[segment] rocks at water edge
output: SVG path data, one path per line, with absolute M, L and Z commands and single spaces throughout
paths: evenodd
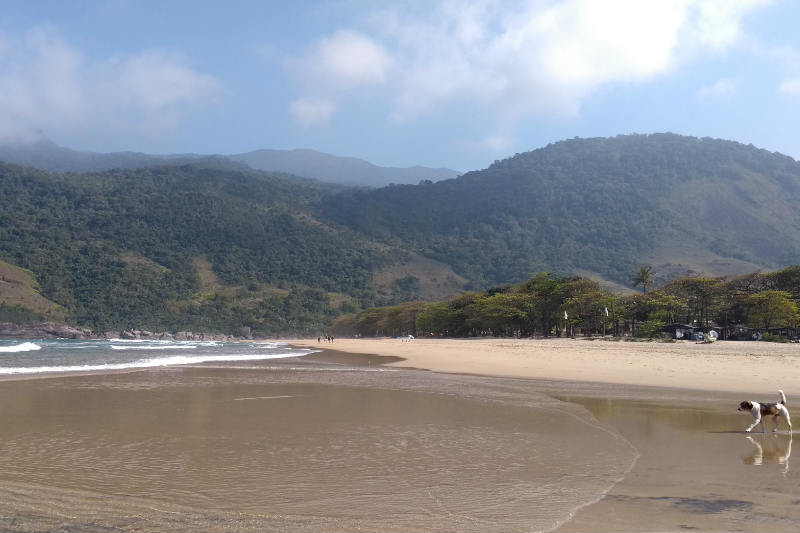
M 0 323 L 0 337 L 31 338 L 51 338 L 84 339 L 93 338 L 92 331 L 82 328 L 69 326 L 65 324 L 50 322 L 43 322 L 45 323 L 31 324 Z
M 239 339 L 231 335 L 210 333 L 197 333 L 185 331 L 173 333 L 166 332 L 156 333 L 145 330 L 127 330 L 116 332 L 108 332 L 97 334 L 88 329 L 51 322 L 31 324 L 0 323 L 0 338 L 17 338 L 40 339 L 58 338 L 67 339 L 110 339 L 114 338 L 130 340 L 163 340 L 186 341 L 233 341 Z M 240 338 L 253 338 L 248 335 L 244 335 Z

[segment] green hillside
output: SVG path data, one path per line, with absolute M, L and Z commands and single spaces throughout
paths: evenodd
M 371 189 L 348 189 L 289 176 L 255 171 L 219 158 L 134 169 L 120 169 L 88 174 L 58 174 L 0 163 L 0 264 L 19 284 L 0 283 L 1 321 L 64 317 L 70 323 L 103 332 L 129 328 L 237 333 L 244 326 L 261 335 L 317 333 L 330 325 L 336 315 L 413 300 L 441 300 L 465 290 L 522 282 L 538 272 L 594 279 L 605 286 L 630 287 L 632 275 L 640 264 L 652 265 L 660 283 L 689 274 L 727 275 L 782 268 L 800 261 L 800 164 L 788 157 L 727 141 L 660 134 L 569 140 L 496 162 L 488 168 L 445 181 Z M 25 271 L 25 282 L 15 273 Z
M 371 276 L 391 261 L 391 249 L 373 244 L 345 229 L 334 229 L 309 215 L 308 206 L 325 194 L 323 189 L 260 173 L 228 171 L 192 165 L 113 171 L 97 174 L 51 174 L 16 166 L 0 165 L 0 258 L 35 274 L 44 297 L 66 309 L 71 321 L 100 331 L 129 327 L 146 328 L 238 331 L 239 326 L 261 327 L 264 332 L 295 331 L 321 324 L 338 312 L 330 303 L 329 293 L 344 293 L 350 297 L 338 301 L 348 309 L 372 300 Z M 207 261 L 219 282 L 218 290 L 203 290 L 197 260 Z
M 369 191 L 350 191 L 326 200 L 326 216 L 385 242 L 401 242 L 423 254 L 447 262 L 477 288 L 491 284 L 523 281 L 536 271 L 554 271 L 560 274 L 587 273 L 626 285 L 637 264 L 650 263 L 666 279 L 693 272 L 709 275 L 734 274 L 798 263 L 800 254 L 800 164 L 788 157 L 728 141 L 659 134 L 564 141 L 497 162 L 485 170 L 467 173 L 460 178 L 415 186 L 397 186 Z

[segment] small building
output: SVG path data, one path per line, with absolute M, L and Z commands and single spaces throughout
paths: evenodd
M 761 340 L 762 336 L 761 331 L 755 328 L 745 326 L 741 325 L 737 325 L 731 329 L 728 336 L 728 340 Z
M 694 340 L 695 334 L 700 329 L 692 325 L 682 324 L 668 324 L 663 327 L 662 331 L 670 335 L 672 338 L 682 340 Z
M 800 328 L 790 327 L 781 327 L 779 328 L 770 328 L 766 331 L 771 335 L 776 337 L 780 337 L 792 340 L 798 339 L 800 336 Z

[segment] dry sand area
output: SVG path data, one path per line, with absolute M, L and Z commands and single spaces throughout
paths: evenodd
M 400 357 L 404 359 L 391 365 L 426 369 L 438 372 L 475 374 L 493 376 L 564 380 L 749 393 L 774 394 L 779 387 L 791 396 L 800 396 L 800 344 L 735 341 L 718 341 L 709 345 L 690 341 L 664 342 L 628 342 L 612 340 L 564 339 L 415 339 L 410 341 L 386 338 L 382 339 L 337 339 L 332 343 L 311 341 L 293 342 L 297 346 L 337 350 L 350 353 L 369 354 Z

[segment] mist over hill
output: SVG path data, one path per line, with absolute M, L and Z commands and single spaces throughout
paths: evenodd
M 436 181 L 457 177 L 460 173 L 451 169 L 416 166 L 404 168 L 381 167 L 357 158 L 336 156 L 308 149 L 284 150 L 271 150 L 265 149 L 246 153 L 228 156 L 232 159 L 243 162 L 255 169 L 276 172 L 283 172 L 300 176 L 314 178 L 322 181 L 347 185 L 378 187 L 393 184 L 415 184 L 424 180 Z
M 156 155 L 137 152 L 123 152 L 103 153 L 78 151 L 57 145 L 44 137 L 35 141 L 0 144 L 0 161 L 55 172 L 101 172 L 113 169 L 129 169 L 203 162 L 222 168 L 237 169 L 251 168 L 272 173 L 282 173 L 339 185 L 377 187 L 388 185 L 392 183 L 402 184 L 417 183 L 423 180 L 435 181 L 456 177 L 460 173 L 452 169 L 415 166 L 404 168 L 382 167 L 361 159 L 337 156 L 307 149 L 287 150 L 276 150 L 264 149 L 241 154 L 225 155 L 178 154 Z
M 566 140 L 497 162 L 486 169 L 439 181 L 372 189 L 325 186 L 286 175 L 253 170 L 226 158 L 196 158 L 153 166 L 65 174 L 0 163 L 0 260 L 8 279 L 18 280 L 12 301 L 5 296 L 10 283 L 0 278 L 0 322 L 11 317 L 28 320 L 58 317 L 99 331 L 118 328 L 236 332 L 243 326 L 263 335 L 318 332 L 338 314 L 366 307 L 410 300 L 443 298 L 465 290 L 523 281 L 539 271 L 590 277 L 628 287 L 639 264 L 652 265 L 660 281 L 688 274 L 727 275 L 800 264 L 800 164 L 792 158 L 730 141 L 657 134 Z
M 58 145 L 43 137 L 33 142 L 19 142 L 7 144 L 0 144 L 0 161 L 55 172 L 99 172 L 115 168 L 126 169 L 139 168 L 166 164 L 172 161 L 179 163 L 197 158 L 202 156 L 191 154 L 168 156 L 154 155 L 136 152 L 125 152 L 103 153 L 78 151 Z

